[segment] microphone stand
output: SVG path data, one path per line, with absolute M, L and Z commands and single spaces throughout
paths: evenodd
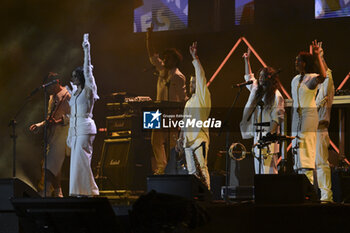
M 47 128 L 48 120 L 47 122 L 48 112 L 47 113 L 48 105 L 48 97 L 47 88 L 45 85 L 44 90 L 44 117 L 45 121 L 44 128 L 44 156 L 43 154 L 44 160 L 44 198 L 46 198 L 47 194 L 47 173 L 46 175 L 47 169 L 47 147 L 48 143 L 47 134 Z
M 259 174 L 261 174 L 261 171 L 263 167 L 262 158 L 262 147 L 260 144 L 259 149 Z M 262 119 L 263 111 L 264 102 L 260 100 L 257 104 L 260 108 L 260 123 L 262 123 Z M 259 142 L 262 138 L 262 132 L 263 128 L 262 124 L 260 124 L 259 131 Z
M 226 157 L 225 161 L 226 165 L 226 171 L 225 190 L 225 202 L 228 203 L 229 203 L 228 191 L 228 187 L 230 182 L 230 161 L 229 152 L 230 144 L 229 146 L 230 134 L 229 119 L 231 115 L 233 109 L 239 97 L 242 90 L 242 86 L 240 86 L 238 91 L 232 104 L 231 105 L 229 110 L 226 115 L 225 120 L 223 124 L 223 128 L 226 128 L 226 138 L 225 143 L 226 153 Z M 219 132 L 219 136 L 221 134 L 222 130 Z
M 262 122 L 263 107 L 264 103 L 264 102 L 260 99 L 256 105 L 255 105 L 248 118 L 247 117 L 247 121 L 249 121 L 255 111 L 255 109 L 258 107 L 256 106 L 260 106 L 260 115 L 259 119 L 261 124 Z M 262 145 L 258 145 L 259 151 L 259 174 L 261 174 L 262 162 L 262 154 L 261 149 L 262 151 Z M 262 132 L 263 128 L 262 123 L 257 131 L 259 132 L 259 137 L 258 141 L 261 141 L 262 137 Z
M 12 167 L 12 177 L 15 178 L 16 176 L 16 164 L 17 146 L 17 136 L 16 132 L 17 118 L 20 114 L 24 108 L 29 102 L 31 99 L 31 97 L 35 95 L 40 89 L 41 88 L 35 88 L 24 100 L 24 101 L 19 109 L 16 113 L 15 115 L 10 121 L 8 125 L 8 127 L 11 127 L 12 129 L 12 133 L 10 134 L 10 138 L 12 138 L 13 144 L 13 148 Z

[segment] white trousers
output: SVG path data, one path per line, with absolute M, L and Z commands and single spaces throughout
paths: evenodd
M 93 174 L 91 168 L 91 161 L 93 149 L 93 142 L 96 135 L 83 135 L 79 136 L 72 136 L 71 147 L 70 179 L 69 194 L 71 196 L 80 196 L 78 195 L 88 196 L 99 195 L 99 190 L 95 182 Z
M 320 200 L 323 201 L 333 201 L 333 194 L 331 188 L 331 172 L 328 161 L 329 153 L 328 154 L 329 141 L 330 141 L 327 128 L 322 128 L 317 130 L 316 159 L 316 168 L 318 187 L 319 187 L 321 192 L 321 196 Z
M 196 172 L 196 164 L 195 166 L 194 156 L 195 156 L 199 164 L 199 166 L 206 182 L 206 184 L 209 190 L 210 190 L 210 178 L 207 165 L 207 156 L 208 150 L 209 148 L 208 143 L 203 144 L 197 148 L 185 148 L 186 163 L 187 163 L 188 174 L 195 174 Z
M 269 155 L 266 148 L 262 148 L 262 160 L 261 169 L 258 168 L 260 168 L 259 155 L 259 149 L 256 149 L 255 151 L 254 164 L 255 170 L 255 174 L 279 174 L 278 173 L 277 165 L 278 157 L 277 155 Z M 259 172 L 260 169 L 260 173 Z
M 168 132 L 162 131 L 153 130 L 152 133 L 151 138 L 151 142 L 154 155 L 151 159 L 152 169 L 153 172 L 156 173 L 163 174 L 166 166 L 167 164 L 167 155 L 166 151 L 167 151 L 166 145 L 168 144 Z M 176 140 L 178 132 L 170 132 L 170 148 L 174 147 L 176 143 Z

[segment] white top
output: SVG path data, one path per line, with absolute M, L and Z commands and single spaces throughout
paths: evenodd
M 192 62 L 195 69 L 196 81 L 196 87 L 195 92 L 192 96 L 186 103 L 184 110 L 184 116 L 192 116 L 189 118 L 203 121 L 207 120 L 209 116 L 211 107 L 211 99 L 209 90 L 206 84 L 206 80 L 205 73 L 198 59 L 196 59 Z M 183 128 L 184 136 L 184 148 L 192 147 L 196 147 L 200 145 L 204 141 L 209 142 L 209 129 L 204 127 L 200 129 L 196 128 Z M 186 120 L 186 117 L 183 118 Z
M 97 94 L 97 88 L 94 77 L 92 71 L 93 67 L 91 64 L 90 53 L 89 48 L 84 48 L 85 52 L 84 62 L 84 66 L 83 68 L 85 80 L 85 85 L 83 89 L 79 95 L 75 95 L 75 92 L 71 94 L 71 98 L 69 102 L 70 108 L 71 106 L 70 121 L 69 136 L 67 137 L 89 134 L 96 134 L 97 132 L 95 123 L 93 119 L 93 109 L 95 101 L 99 98 Z
M 254 74 L 246 75 L 244 77 L 246 81 L 253 81 L 253 85 L 246 86 L 250 92 L 249 97 L 244 109 L 242 120 L 240 124 L 241 135 L 243 139 L 248 139 L 253 137 L 257 140 L 258 135 L 256 132 L 256 126 L 253 124 L 259 122 L 260 118 L 260 108 L 259 106 L 254 109 L 257 103 L 255 103 L 255 96 L 258 89 L 258 80 L 255 79 Z M 284 101 L 283 97 L 277 89 L 275 92 L 275 99 L 273 104 L 271 108 L 264 107 L 263 109 L 262 122 L 269 122 L 274 121 L 278 124 L 283 121 L 284 117 Z M 262 136 L 265 136 L 270 126 L 265 126 L 267 127 L 263 127 L 264 131 Z M 254 111 L 251 116 L 249 120 L 247 120 L 250 115 L 252 111 Z M 261 101 L 265 102 L 265 95 Z
M 306 84 L 310 80 L 320 75 L 315 73 L 311 73 L 309 74 L 305 74 L 298 90 L 298 86 L 300 81 L 301 76 L 300 74 L 295 76 L 292 81 L 291 85 L 292 89 L 293 105 L 294 110 L 296 110 L 300 107 L 303 110 L 311 110 L 316 111 L 316 104 L 315 97 L 317 90 L 317 88 L 316 88 L 312 90 L 307 87 Z

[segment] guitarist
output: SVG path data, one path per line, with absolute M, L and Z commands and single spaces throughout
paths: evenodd
M 69 122 L 68 114 L 70 113 L 70 109 L 69 105 L 70 95 L 66 88 L 61 86 L 59 82 L 47 87 L 47 92 L 49 93 L 48 116 L 47 120 L 31 125 L 29 128 L 30 132 L 37 133 L 47 123 L 48 135 L 48 142 L 47 165 L 46 175 L 47 179 L 47 191 L 46 196 L 52 196 L 52 189 L 54 197 L 63 197 L 60 178 L 61 174 L 61 170 L 66 154 L 66 140 L 68 132 Z M 42 171 L 42 177 L 39 186 L 40 194 L 44 196 L 43 190 L 44 184 L 43 177 L 44 173 Z M 48 77 L 48 81 L 52 81 L 57 78 L 57 73 L 50 73 Z

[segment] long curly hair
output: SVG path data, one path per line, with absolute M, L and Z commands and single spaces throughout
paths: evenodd
M 260 77 L 261 72 L 263 72 L 263 83 L 262 85 L 259 81 L 258 83 L 258 87 L 257 91 L 255 95 L 255 99 L 253 100 L 257 101 L 261 100 L 265 97 L 265 109 L 271 109 L 274 103 L 275 99 L 275 93 L 278 87 L 278 76 L 275 69 L 271 67 L 265 67 L 261 69 L 260 69 L 258 73 Z

